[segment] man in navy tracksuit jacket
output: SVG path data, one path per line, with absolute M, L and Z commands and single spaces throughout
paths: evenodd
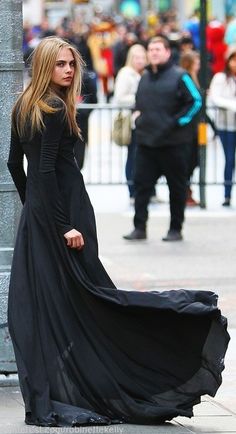
M 123 238 L 130 240 L 137 240 L 146 239 L 146 225 L 148 217 L 148 205 L 153 187 L 161 176 L 166 177 L 169 190 L 170 206 L 170 212 L 171 216 L 169 230 L 163 241 L 175 241 L 182 240 L 182 228 L 186 198 L 188 171 L 188 153 L 190 149 L 191 129 L 191 122 L 202 106 L 201 96 L 193 81 L 186 72 L 171 61 L 171 52 L 168 39 L 162 37 L 153 37 L 148 44 L 148 53 L 149 65 L 140 81 L 136 97 L 136 133 L 137 149 L 134 180 L 136 194 L 135 203 L 134 230 Z

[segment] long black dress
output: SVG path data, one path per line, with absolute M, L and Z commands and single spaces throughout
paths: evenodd
M 9 328 L 14 347 L 21 389 L 25 404 L 27 423 L 40 425 L 49 424 L 70 425 L 122 423 L 156 424 L 180 415 L 191 417 L 193 405 L 199 402 L 202 394 L 214 396 L 221 382 L 221 373 L 224 367 L 224 357 L 229 338 L 226 328 L 226 321 L 217 307 L 217 297 L 213 292 L 180 290 L 157 292 L 142 292 L 117 290 L 99 260 L 94 213 L 80 172 L 74 160 L 73 147 L 76 138 L 70 135 L 65 119 L 63 107 L 58 103 L 58 112 L 44 116 L 45 128 L 43 132 L 20 139 L 13 129 L 8 166 L 21 198 L 24 203 L 15 247 L 9 293 Z M 63 234 L 72 228 L 78 229 L 84 235 L 85 245 L 82 251 L 68 248 Z M 27 180 L 23 168 L 23 157 L 24 153 L 28 161 Z

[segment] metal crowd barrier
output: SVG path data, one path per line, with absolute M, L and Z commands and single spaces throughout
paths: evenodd
M 93 184 L 115 185 L 126 183 L 125 172 L 125 165 L 127 154 L 127 146 L 120 147 L 112 141 L 112 130 L 114 119 L 120 110 L 131 110 L 130 106 L 122 106 L 111 104 L 80 104 L 77 110 L 92 110 L 89 117 L 89 125 L 88 146 L 86 152 L 83 174 L 86 184 Z M 215 135 L 211 126 L 207 123 L 206 152 L 206 157 L 205 161 L 201 161 L 201 152 L 200 155 L 200 167 L 195 169 L 192 181 L 193 184 L 216 185 L 224 185 L 224 158 L 223 149 L 219 137 Z M 206 110 L 214 123 L 217 120 L 218 110 L 211 106 Z M 200 178 L 201 164 L 205 164 L 205 176 Z M 164 177 L 158 182 L 165 183 Z M 225 114 L 227 118 L 227 110 Z
M 98 184 L 111 185 L 124 184 L 126 183 L 125 172 L 125 165 L 127 153 L 127 146 L 120 147 L 112 141 L 112 129 L 114 120 L 118 113 L 123 110 L 126 112 L 131 110 L 130 106 L 121 107 L 114 104 L 80 104 L 78 107 L 78 111 L 83 110 L 92 110 L 89 116 L 88 141 L 88 145 L 86 151 L 83 174 L 86 184 Z

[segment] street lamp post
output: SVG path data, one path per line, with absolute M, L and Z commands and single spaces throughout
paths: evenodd
M 207 135 L 206 112 L 206 101 L 207 79 L 207 59 L 206 36 L 207 14 L 207 0 L 201 0 L 200 3 L 200 58 L 201 62 L 200 75 L 200 83 L 202 91 L 203 104 L 201 121 L 199 125 L 199 135 L 198 139 L 199 147 L 200 173 L 199 177 L 200 189 L 200 208 L 206 208 L 206 197 L 205 193 L 206 187 L 206 157 Z
M 7 372 L 12 372 L 16 370 L 11 342 L 7 327 L 7 298 L 11 264 L 16 228 L 20 209 L 20 205 L 17 193 L 12 183 L 6 164 L 9 150 L 10 136 L 11 110 L 17 95 L 22 90 L 23 82 L 22 36 L 22 0 L 1 0 L 0 3 L 0 373 Z

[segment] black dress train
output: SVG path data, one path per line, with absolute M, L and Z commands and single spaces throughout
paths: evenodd
M 69 426 L 118 423 L 157 424 L 180 415 L 192 417 L 192 406 L 200 402 L 200 395 L 207 394 L 214 396 L 221 382 L 221 373 L 224 368 L 224 357 L 229 338 L 226 328 L 226 321 L 217 307 L 217 297 L 213 292 L 180 290 L 157 292 L 143 292 L 119 290 L 114 285 L 99 260 L 94 213 L 80 172 L 74 160 L 73 147 L 76 138 L 70 135 L 65 119 L 63 107 L 58 103 L 58 112 L 44 116 L 45 130 L 41 133 L 19 139 L 13 127 L 8 166 L 23 203 L 23 208 L 14 253 L 9 294 L 8 321 L 16 358 L 21 390 L 25 404 L 26 422 L 38 425 L 54 425 Z M 74 227 L 84 235 L 85 245 L 81 251 L 68 248 L 63 234 Z M 23 168 L 23 154 L 28 160 L 27 180 Z

